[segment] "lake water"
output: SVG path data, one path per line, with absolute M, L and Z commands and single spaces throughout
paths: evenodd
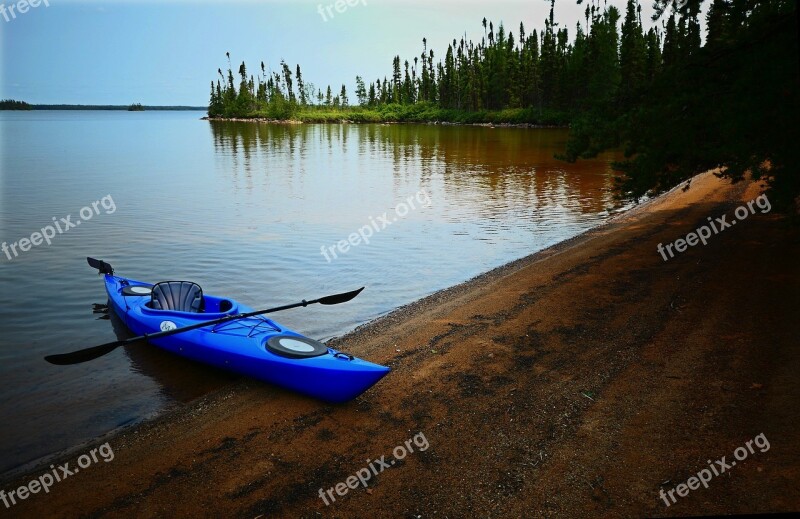
M 566 130 L 406 125 L 280 125 L 201 121 L 201 112 L 37 111 L 0 113 L 0 240 L 17 246 L 0 255 L 0 474 L 188 401 L 235 378 L 230 375 L 171 356 L 146 345 L 131 346 L 81 366 L 57 367 L 44 362 L 43 356 L 112 341 L 126 333 L 116 322 L 97 319 L 91 304 L 107 302 L 100 277 L 85 262 L 86 255 L 105 259 L 121 274 L 146 281 L 185 279 L 197 281 L 208 294 L 226 295 L 259 309 L 367 286 L 366 290 L 350 303 L 334 307 L 317 306 L 281 313 L 276 320 L 321 341 L 337 336 L 405 304 L 577 234 L 606 220 L 612 207 L 610 157 L 568 165 L 553 158 L 567 139 Z M 56 222 L 63 231 L 38 246 L 19 241 Z M 350 237 L 360 230 L 370 243 Z

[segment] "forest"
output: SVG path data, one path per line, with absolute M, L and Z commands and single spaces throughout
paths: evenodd
M 769 181 L 777 206 L 787 206 L 800 195 L 797 167 L 798 74 L 797 7 L 794 0 L 710 0 L 704 21 L 706 33 L 703 39 L 700 16 L 704 0 L 655 0 L 655 24 L 645 31 L 639 0 L 628 0 L 624 10 L 597 0 L 586 3 L 584 20 L 571 29 L 556 23 L 555 0 L 551 0 L 550 14 L 541 29 L 528 32 L 522 23 L 515 32 L 483 18 L 480 42 L 455 38 L 442 53 L 429 49 L 423 37 L 420 54 L 408 60 L 394 55 L 390 75 L 368 81 L 357 75 L 355 92 L 349 95 L 346 86 L 319 88 L 305 81 L 299 64 L 293 69 L 282 60 L 276 71 L 262 64 L 254 76 L 242 62 L 235 77 L 228 56 L 227 75 L 219 68 L 217 81 L 212 81 L 208 113 L 211 118 L 259 118 L 313 122 L 435 122 L 570 125 L 570 140 L 561 158 L 569 160 L 591 157 L 606 149 L 623 148 L 626 159 L 617 164 L 619 197 L 636 199 L 664 191 L 700 172 L 719 167 L 722 175 L 738 180 L 746 173 Z
M 400 121 L 453 120 L 471 122 L 513 120 L 506 122 L 566 123 L 586 109 L 610 102 L 618 93 L 621 98 L 630 97 L 630 92 L 654 77 L 662 61 L 662 54 L 669 56 L 677 53 L 677 47 L 700 46 L 697 15 L 681 17 L 678 23 L 672 13 L 665 35 L 654 29 L 643 32 L 639 3 L 629 0 L 621 37 L 618 28 L 621 13 L 613 6 L 602 9 L 594 2 L 585 8 L 585 23 L 576 25 L 574 39 L 570 40 L 568 28 L 559 28 L 555 20 L 554 0 L 543 30 L 528 33 L 521 23 L 516 34 L 484 18 L 481 23 L 484 35 L 478 43 L 462 39 L 453 39 L 440 59 L 423 37 L 421 53 L 410 60 L 394 56 L 390 75 L 367 83 L 357 75 L 355 92 L 348 96 L 346 86 L 319 88 L 305 81 L 299 64 L 293 69 L 282 60 L 277 71 L 268 71 L 262 61 L 257 77 L 249 74 L 245 63 L 240 64 L 236 77 L 229 63 L 227 75 L 219 68 L 216 83 L 212 82 L 209 115 L 228 117 L 260 117 L 283 119 L 313 113 L 313 107 L 321 114 L 345 110 L 358 121 L 377 116 L 379 120 Z M 372 110 L 352 110 L 355 106 Z

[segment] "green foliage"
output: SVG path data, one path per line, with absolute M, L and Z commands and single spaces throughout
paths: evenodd
M 709 32 L 705 47 L 699 44 L 698 25 L 699 3 L 689 5 L 672 14 L 667 22 L 662 63 L 644 83 L 645 89 L 635 89 L 621 102 L 616 112 L 610 114 L 593 107 L 574 121 L 566 156 L 570 159 L 594 156 L 601 150 L 623 145 L 628 159 L 615 166 L 620 171 L 619 188 L 621 197 L 633 199 L 662 192 L 699 173 L 714 168 L 722 168 L 722 175 L 736 181 L 748 174 L 768 182 L 773 206 L 788 208 L 800 194 L 799 151 L 796 127 L 799 115 L 798 46 L 796 27 L 796 3 L 783 0 L 715 0 L 709 12 Z

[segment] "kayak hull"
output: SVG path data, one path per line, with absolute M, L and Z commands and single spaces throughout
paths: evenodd
M 148 341 L 169 352 L 203 363 L 280 386 L 325 401 L 336 403 L 349 401 L 367 390 L 389 372 L 389 368 L 347 355 L 331 348 L 322 355 L 306 358 L 290 358 L 275 354 L 266 347 L 267 340 L 277 335 L 303 337 L 299 334 L 263 316 L 257 316 L 204 327 Z M 226 316 L 252 312 L 250 308 L 231 300 L 205 295 L 206 307 L 203 313 L 180 312 L 168 310 L 156 310 L 148 306 L 150 295 L 130 295 L 135 287 L 149 288 L 151 284 L 105 273 L 105 285 L 112 308 L 135 335 L 150 334 L 173 328 L 180 328 Z M 146 289 L 137 291 L 146 294 Z

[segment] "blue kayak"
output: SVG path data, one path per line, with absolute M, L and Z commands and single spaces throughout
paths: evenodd
M 335 350 L 260 315 L 241 319 L 234 319 L 160 338 L 148 339 L 152 344 L 177 355 L 277 385 L 319 399 L 335 403 L 349 401 L 364 392 L 388 373 L 390 369 Z M 253 310 L 231 299 L 202 294 L 202 289 L 194 282 L 172 281 L 152 284 L 117 276 L 111 271 L 103 273 L 111 307 L 134 334 L 141 335 L 182 328 L 211 320 L 253 312 Z

